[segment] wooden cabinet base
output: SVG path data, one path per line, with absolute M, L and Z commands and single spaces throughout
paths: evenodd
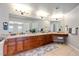
M 51 34 L 47 34 L 43 35 L 39 35 L 35 36 L 21 37 L 12 39 L 7 39 L 7 40 L 4 44 L 4 55 L 13 55 L 23 51 L 26 51 L 40 46 L 53 42 L 53 35 Z M 66 36 L 67 36 L 67 35 L 66 34 Z M 6 44 L 6 42 L 7 42 L 7 43 Z

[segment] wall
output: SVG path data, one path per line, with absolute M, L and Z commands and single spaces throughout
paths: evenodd
M 6 36 L 5 34 L 9 33 L 6 31 L 8 30 L 3 30 L 3 22 L 8 22 L 9 18 L 9 9 L 8 4 L 2 4 L 4 3 L 1 4 L 0 2 L 0 36 Z M 3 46 L 4 40 L 0 42 L 0 55 L 3 55 Z M 1 37 L 0 38 L 1 40 Z
M 3 30 L 3 22 L 8 22 L 9 18 L 8 13 L 9 15 L 9 11 L 8 4 L 0 4 L 0 36 L 2 34 L 6 34 L 8 32 L 5 30 Z
M 74 28 L 78 27 L 79 28 L 79 10 L 79 6 L 78 6 L 71 11 L 65 15 L 65 17 L 64 22 L 65 20 L 65 25 L 68 25 L 68 27 L 73 28 Z M 79 29 L 78 30 L 78 35 L 75 35 L 69 34 L 68 40 L 68 44 L 69 44 L 79 49 Z

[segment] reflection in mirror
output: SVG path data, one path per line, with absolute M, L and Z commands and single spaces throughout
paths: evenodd
M 14 15 L 8 14 L 10 15 L 9 18 L 9 26 L 13 25 L 11 26 L 13 26 L 12 33 L 31 33 L 30 30 L 35 29 L 35 33 L 40 32 L 50 32 L 48 31 L 53 32 L 60 32 L 64 31 L 64 24 L 63 19 L 59 19 L 55 20 L 53 19 L 52 21 L 48 21 L 48 19 L 45 19 L 43 20 L 31 17 L 26 17 L 20 16 L 16 15 L 18 16 Z M 43 31 L 40 30 L 43 29 Z M 17 27 L 20 26 L 22 27 Z M 9 30 L 10 30 L 10 29 L 9 28 Z
M 64 21 L 62 20 L 60 21 L 51 21 L 50 24 L 50 28 L 51 32 L 63 32 L 64 30 L 64 26 L 62 25 L 64 25 L 62 21 Z

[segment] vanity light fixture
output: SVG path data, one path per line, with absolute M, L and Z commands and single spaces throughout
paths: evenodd
M 27 11 L 28 12 L 22 11 L 20 10 L 19 12 L 16 8 L 15 12 L 16 10 L 19 14 L 20 11 L 20 15 L 25 15 L 23 14 L 30 15 L 31 14 L 29 10 L 29 12 Z
M 12 4 L 14 9 L 17 13 L 20 13 L 20 15 L 30 15 L 32 10 L 32 9 L 29 5 L 21 4 Z

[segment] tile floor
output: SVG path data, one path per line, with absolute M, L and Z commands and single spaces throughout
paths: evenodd
M 79 56 L 79 51 L 76 51 L 76 50 L 72 48 L 67 45 L 63 44 L 59 44 L 51 43 L 52 44 L 45 45 L 38 48 L 33 49 L 28 51 L 23 52 L 16 55 L 14 56 Z
M 60 47 L 56 49 L 46 53 L 45 56 L 79 56 L 79 51 L 78 51 L 71 47 L 67 45 L 63 44 L 64 45 L 59 44 Z

